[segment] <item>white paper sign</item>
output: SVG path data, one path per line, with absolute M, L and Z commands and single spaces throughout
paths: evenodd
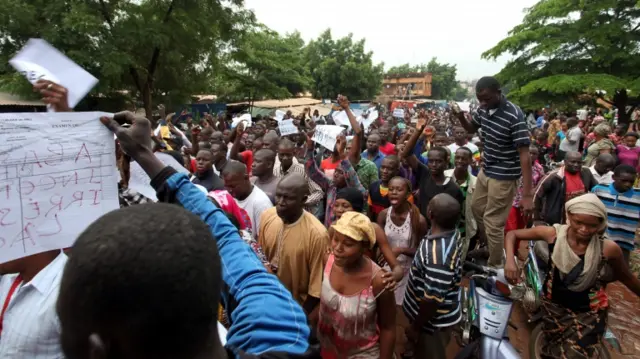
M 393 111 L 393 117 L 400 118 L 404 118 L 405 111 L 403 110 L 405 109 L 397 108 Z
M 345 130 L 344 128 L 339 126 L 333 125 L 317 125 L 313 136 L 312 140 L 330 150 L 333 151 L 335 147 L 337 140 L 338 135 Z
M 233 119 L 232 121 L 231 128 L 235 128 L 239 123 L 244 122 L 244 124 L 245 128 L 250 127 L 252 123 L 252 119 L 251 114 L 247 113 Z
M 67 88 L 68 92 L 67 96 L 70 108 L 74 108 L 98 82 L 96 78 L 71 60 L 47 42 L 41 39 L 30 39 L 17 55 L 8 62 L 16 69 L 23 74 L 32 84 L 41 79 L 49 80 Z
M 578 120 L 586 120 L 588 113 L 588 111 L 583 109 L 578 109 L 577 112 L 577 116 Z
M 155 189 L 150 184 L 151 180 L 144 170 L 140 166 L 137 162 L 132 161 L 130 164 L 130 175 L 128 187 L 134 190 L 155 202 L 157 198 Z M 159 152 L 155 152 L 156 157 L 166 165 L 172 167 L 176 170 L 181 173 L 189 174 L 188 170 L 174 159 L 171 155 Z
M 367 130 L 371 125 L 379 116 L 379 114 L 377 110 L 371 110 L 371 109 L 367 111 L 368 113 L 367 118 L 360 118 L 358 123 L 362 123 L 365 130 Z
M 99 112 L 73 112 L 69 113 L 0 113 L 0 263 L 50 250 L 70 247 L 78 236 L 89 224 L 106 213 L 119 207 L 116 173 L 115 144 L 111 133 L 99 121 L 99 117 L 111 115 Z
M 472 103 L 464 101 L 466 102 L 457 102 L 457 103 L 461 110 L 465 112 L 469 112 L 470 110 L 470 106 L 471 104 Z
M 279 130 L 281 136 L 285 136 L 289 135 L 296 134 L 299 132 L 297 127 L 294 125 L 293 120 L 283 120 L 278 123 Z
M 276 110 L 275 113 L 275 120 L 279 122 L 283 120 L 286 115 L 286 112 L 281 110 Z
M 336 125 L 351 127 L 350 124 L 346 111 L 342 110 L 344 111 L 335 112 L 331 115 Z

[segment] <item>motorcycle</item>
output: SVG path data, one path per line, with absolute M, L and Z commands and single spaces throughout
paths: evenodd
M 476 272 L 471 276 L 468 288 L 463 288 L 461 301 L 462 317 L 460 328 L 462 332 L 460 337 L 462 349 L 455 358 L 459 359 L 474 358 L 509 359 L 519 359 L 520 355 L 509 341 L 507 333 L 514 300 L 521 298 L 524 294 L 524 286 L 510 286 L 504 276 L 504 271 L 483 266 L 470 262 L 465 262 L 463 266 Z

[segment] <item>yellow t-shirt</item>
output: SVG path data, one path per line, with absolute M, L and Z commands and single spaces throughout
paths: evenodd
M 324 255 L 329 246 L 329 238 L 327 230 L 319 220 L 305 210 L 299 220 L 292 224 L 285 225 L 276 212 L 276 208 L 272 207 L 261 215 L 258 240 L 269 262 L 277 265 L 277 276 L 283 285 L 290 291 L 297 302 L 302 305 L 309 295 L 316 298 L 320 298 L 324 264 L 323 261 Z M 278 246 L 279 236 L 282 244 Z M 280 253 L 276 255 L 280 246 Z

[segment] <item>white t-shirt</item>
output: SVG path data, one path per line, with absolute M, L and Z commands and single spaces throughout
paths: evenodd
M 560 144 L 559 149 L 564 152 L 573 152 L 578 151 L 579 147 L 579 142 L 582 136 L 582 132 L 578 126 L 576 126 L 568 130 L 566 137 L 562 140 Z M 568 140 L 575 141 L 572 145 Z
M 261 189 L 254 185 L 251 194 L 243 200 L 235 199 L 238 205 L 247 212 L 252 224 L 252 233 L 254 237 L 257 237 L 259 227 L 260 223 L 259 223 L 262 213 L 274 206 L 269 198 Z
M 474 154 L 479 151 L 479 149 L 476 145 L 471 142 L 467 142 L 464 146 L 460 146 L 456 143 L 455 142 L 451 144 L 446 147 L 451 151 L 451 155 L 454 156 L 457 149 L 461 147 L 465 147 L 467 148 Z

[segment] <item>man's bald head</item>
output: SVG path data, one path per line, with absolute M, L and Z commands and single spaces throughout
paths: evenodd
M 454 230 L 457 224 L 461 213 L 461 204 L 453 197 L 446 193 L 441 193 L 432 198 L 429 203 L 428 210 L 429 220 L 434 224 L 444 230 Z
M 278 183 L 278 188 L 286 188 L 287 190 L 294 191 L 302 196 L 307 195 L 308 189 L 308 184 L 306 179 L 301 175 L 297 173 L 292 173 L 286 176 Z
M 281 149 L 290 150 L 288 149 L 293 149 L 295 148 L 295 144 L 290 140 L 287 138 L 285 138 L 281 140 L 279 144 L 279 150 Z
M 566 153 L 564 161 L 565 169 L 568 173 L 574 174 L 580 172 L 583 163 L 582 158 L 582 153 L 575 151 L 571 151 Z
M 268 133 L 264 135 L 262 140 L 263 142 L 263 148 L 267 148 L 272 150 L 273 151 L 277 151 L 278 146 L 279 142 L 279 137 L 275 131 L 269 131 Z
M 601 154 L 596 158 L 594 168 L 598 174 L 603 175 L 613 170 L 616 164 L 616 160 L 614 156 L 608 153 L 604 153 L 606 154 Z
M 263 161 L 268 161 L 275 162 L 276 153 L 270 149 L 266 149 L 265 148 L 258 150 L 255 154 L 255 159 L 259 159 Z

